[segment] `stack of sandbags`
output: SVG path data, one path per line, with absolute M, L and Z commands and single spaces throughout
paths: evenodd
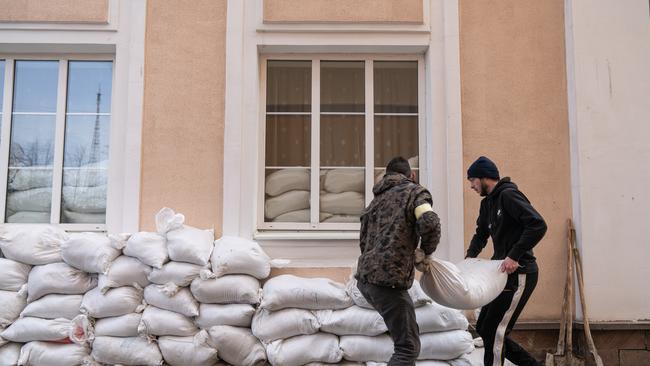
M 7 196 L 6 205 L 7 211 L 6 218 L 6 222 L 11 223 L 30 223 L 39 222 L 46 223 L 50 221 L 50 217 L 52 189 L 52 172 L 50 168 L 29 167 L 31 168 L 24 168 L 10 169 L 9 172 L 10 179 L 7 188 Z
M 63 175 L 62 204 L 62 218 L 63 222 L 74 223 L 105 223 L 105 218 L 107 195 L 107 174 L 108 160 L 100 162 L 85 165 L 71 169 L 67 169 Z
M 359 223 L 361 213 L 365 205 L 364 193 L 365 191 L 365 170 L 353 169 L 339 169 L 326 170 L 321 179 L 320 210 L 322 214 L 330 216 L 321 221 L 326 222 L 340 222 Z
M 310 215 L 309 211 L 310 205 L 310 174 L 308 170 L 304 169 L 281 169 L 266 176 L 265 189 L 266 198 L 265 201 L 265 217 L 268 221 L 287 222 L 308 222 Z
M 346 286 L 356 306 L 342 311 L 318 313 L 321 324 L 321 329 L 341 335 L 340 344 L 345 360 L 365 362 L 387 362 L 393 353 L 393 344 L 391 338 L 385 333 L 386 329 L 385 324 L 379 315 L 367 302 L 356 286 L 356 281 L 353 277 Z M 457 359 L 473 350 L 473 341 L 471 335 L 467 330 L 468 321 L 461 311 L 445 307 L 432 302 L 422 290 L 418 281 L 414 281 L 413 286 L 408 291 L 413 301 L 420 332 L 421 349 L 419 360 L 428 360 L 445 361 Z
M 270 279 L 264 284 L 261 304 L 253 319 L 252 331 L 265 345 L 269 362 L 275 366 L 280 365 L 284 366 L 303 365 L 311 363 L 336 363 L 341 361 L 343 355 L 339 345 L 339 339 L 337 335 L 320 332 L 320 324 L 313 310 L 342 309 L 352 306 L 352 300 L 346 291 L 344 285 L 324 278 L 303 278 L 290 275 L 282 275 Z

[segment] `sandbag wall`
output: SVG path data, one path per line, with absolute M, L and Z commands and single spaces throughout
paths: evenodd
M 262 288 L 261 282 L 269 276 L 271 267 L 283 262 L 270 259 L 255 242 L 233 237 L 224 237 L 213 242 L 213 232 L 184 225 L 184 216 L 163 208 L 156 217 L 157 232 L 114 235 L 91 233 L 67 233 L 53 226 L 0 226 L 0 304 L 0 365 L 159 365 L 163 364 L 188 366 L 216 365 L 220 359 L 233 365 L 295 365 L 333 363 L 361 365 L 366 362 L 386 362 L 393 349 L 383 321 L 359 294 L 354 280 L 345 285 L 325 279 L 310 279 L 284 275 L 267 280 Z M 459 311 L 432 304 L 416 283 L 410 292 L 414 301 L 422 335 L 422 359 L 439 358 L 443 364 L 466 365 L 464 354 L 472 350 L 466 320 Z

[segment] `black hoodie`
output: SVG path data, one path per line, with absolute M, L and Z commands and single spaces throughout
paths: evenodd
M 481 202 L 476 232 L 472 239 L 467 252 L 467 257 L 476 257 L 486 245 L 488 237 L 492 237 L 494 248 L 493 260 L 501 260 L 508 257 L 520 263 L 519 273 L 531 273 L 539 271 L 532 249 L 543 237 L 547 229 L 546 223 L 542 217 L 532 206 L 529 201 L 513 182 L 507 176 L 498 182 L 491 193 L 486 196 Z

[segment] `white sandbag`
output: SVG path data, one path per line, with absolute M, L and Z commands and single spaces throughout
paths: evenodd
M 331 193 L 321 194 L 320 199 L 320 211 L 327 212 L 332 214 L 347 215 L 360 215 L 365 206 L 364 195 L 358 192 L 345 192 L 341 193 Z
M 0 290 L 11 291 L 19 291 L 27 282 L 29 273 L 31 269 L 31 265 L 24 264 L 10 259 L 0 258 Z
M 328 218 L 321 221 L 324 222 L 345 223 L 360 223 L 360 216 L 358 215 L 333 215 Z
M 192 336 L 198 332 L 198 328 L 194 324 L 189 318 L 181 314 L 171 311 L 160 309 L 154 306 L 147 306 L 142 314 L 141 321 L 138 327 L 138 333 L 142 335 L 171 336 Z
M 56 319 L 45 319 L 28 317 L 18 319 L 0 334 L 1 337 L 12 342 L 27 342 L 40 340 L 41 341 L 60 341 L 67 340 L 70 336 L 73 329 L 71 320 L 62 318 Z
M 194 336 L 183 337 L 169 336 L 158 337 L 158 343 L 161 352 L 166 363 L 172 366 L 212 366 L 216 364 L 218 360 L 216 349 L 212 347 L 207 343 L 209 336 L 205 329 Z
M 134 337 L 138 336 L 138 327 L 142 317 L 142 313 L 130 313 L 123 316 L 103 318 L 96 320 L 94 331 L 95 337 L 103 336 L 124 337 Z
M 446 331 L 453 330 L 466 330 L 468 327 L 468 320 L 460 310 L 449 308 L 435 303 L 431 303 L 415 309 L 416 318 L 419 326 L 420 333 L 425 333 Z
M 28 302 L 34 301 L 48 294 L 81 294 L 85 293 L 97 285 L 97 278 L 78 269 L 72 267 L 65 263 L 53 263 L 40 266 L 35 266 L 29 274 L 27 287 L 28 291 Z
M 7 343 L 7 344 L 0 346 L 0 365 L 5 366 L 14 366 L 18 365 L 18 362 L 22 345 L 19 343 Z
M 71 234 L 69 239 L 61 245 L 61 255 L 64 261 L 71 266 L 86 272 L 95 273 L 106 273 L 113 260 L 114 260 L 120 255 L 122 247 L 120 242 L 110 240 L 106 235 L 89 232 Z
M 107 173 L 107 163 L 102 162 L 100 163 L 95 163 L 81 166 L 77 169 L 66 169 L 63 175 L 63 186 L 90 187 L 94 187 L 104 185 L 106 185 L 108 180 Z
M 8 211 L 16 212 L 25 211 L 46 212 L 51 209 L 52 187 L 44 187 L 42 188 L 35 188 L 22 191 L 18 191 L 8 192 L 6 202 L 6 206 Z
M 169 259 L 165 238 L 160 234 L 152 232 L 139 232 L 130 236 L 123 250 L 123 253 L 128 256 L 135 257 L 145 264 L 157 268 L 161 268 Z
M 309 310 L 294 308 L 288 308 L 272 312 L 264 309 L 258 309 L 253 318 L 251 328 L 253 334 L 259 339 L 264 342 L 270 342 L 279 339 L 292 337 L 298 335 L 302 335 L 313 334 L 319 331 L 320 324 L 316 316 Z
M 274 197 L 266 199 L 265 204 L 265 217 L 272 220 L 282 214 L 298 210 L 310 208 L 310 192 L 306 190 L 291 190 Z
M 309 190 L 310 186 L 310 172 L 306 169 L 282 169 L 269 174 L 265 179 L 265 193 L 271 196 L 275 196 L 293 190 Z
M 96 337 L 93 343 L 91 355 L 96 361 L 104 364 L 121 365 L 140 365 L 155 366 L 162 365 L 163 361 L 162 356 L 158 347 L 155 343 L 151 342 L 144 338 L 138 337 L 119 338 L 117 337 Z
M 358 289 L 357 284 L 357 280 L 352 276 L 346 285 L 346 290 L 351 297 L 355 305 L 368 309 L 374 309 L 368 302 Z M 416 279 L 410 289 L 408 289 L 408 293 L 416 308 L 428 304 L 433 302 L 426 294 L 422 289 L 420 284 Z
M 11 174 L 11 181 L 8 186 L 13 190 L 21 191 L 30 190 L 36 188 L 47 188 L 52 186 L 52 172 L 51 168 L 45 168 L 41 169 L 12 169 Z
M 271 310 L 276 310 L 293 307 L 316 310 L 323 309 L 340 309 L 348 307 L 352 305 L 352 300 L 346 291 L 344 285 L 325 278 L 303 278 L 291 275 L 281 275 L 270 279 L 266 282 L 263 288 L 263 295 L 260 307 Z
M 42 223 L 50 221 L 50 212 L 20 211 L 12 214 L 8 212 L 6 222 L 9 223 Z
M 298 210 L 285 213 L 278 216 L 273 219 L 274 222 L 309 222 L 311 217 L 311 211 L 308 209 L 301 209 L 303 210 Z M 323 222 L 333 215 L 325 212 L 320 212 L 320 221 Z
M 62 366 L 81 365 L 92 361 L 89 356 L 89 349 L 84 346 L 76 344 L 62 344 L 38 341 L 34 341 L 25 344 L 21 350 L 18 365 L 41 366 Z
M 310 335 L 303 335 L 275 341 L 267 345 L 267 354 L 269 362 L 274 366 L 301 366 L 311 362 L 337 363 L 342 360 L 343 353 L 339 347 L 339 341 L 337 336 L 331 334 L 321 333 Z
M 365 190 L 365 170 L 347 169 L 332 169 L 327 172 L 323 186 L 325 190 L 331 193 L 340 193 L 348 191 L 363 193 Z
M 266 361 L 266 353 L 264 347 L 256 337 L 251 333 L 250 329 L 237 327 L 225 326 L 214 326 L 209 329 L 209 336 L 208 343 L 213 347 L 217 349 L 221 359 L 233 365 L 244 366 L 262 366 Z
M 22 263 L 33 265 L 42 265 L 50 263 L 61 262 L 61 244 L 68 239 L 68 234 L 64 231 L 54 226 L 46 225 L 34 225 L 24 226 L 18 225 L 6 224 L 0 226 L 0 248 L 5 257 Z
M 172 291 L 173 295 L 169 291 L 167 286 L 163 285 L 157 285 L 153 284 L 146 287 L 144 291 L 144 298 L 147 303 L 162 309 L 172 311 L 191 317 L 199 315 L 198 304 L 197 302 L 188 288 L 183 288 Z
M 99 276 L 98 286 L 102 292 L 106 292 L 111 288 L 126 286 L 133 286 L 136 284 L 143 288 L 149 284 L 148 276 L 152 272 L 152 268 L 135 258 L 127 256 L 119 256 L 111 264 L 105 276 Z
M 499 270 L 502 261 L 495 261 L 476 258 L 468 258 L 457 265 L 430 256 L 425 262 L 418 264 L 418 269 L 424 271 L 420 280 L 424 292 L 433 299 L 436 303 L 456 309 L 474 309 L 484 306 L 496 298 L 504 289 L 507 279 L 507 274 Z M 424 253 L 418 252 L 420 259 Z
M 20 292 L 0 290 L 0 329 L 1 329 L 9 325 L 18 318 L 21 312 L 27 304 L 25 291 Z
M 171 282 L 180 287 L 184 287 L 189 286 L 194 279 L 198 277 L 201 272 L 205 267 L 199 265 L 188 263 L 171 261 L 165 264 L 159 269 L 153 269 L 147 277 L 149 281 L 156 284 L 163 285 Z
M 203 266 L 208 265 L 213 248 L 214 248 L 214 230 L 203 230 L 185 225 L 183 227 L 166 233 L 168 251 L 170 259 L 175 261 L 191 263 Z
M 50 294 L 28 304 L 20 314 L 21 317 L 34 317 L 46 319 L 55 319 L 59 318 L 72 319 L 80 314 L 80 308 L 82 301 L 83 295 L 72 295 Z
M 253 306 L 249 304 L 206 304 L 202 303 L 199 307 L 199 315 L 195 321 L 200 328 L 207 329 L 213 326 L 220 325 L 225 325 L 250 328 L 255 310 Z
M 244 274 L 252 276 L 258 279 L 263 279 L 269 276 L 272 263 L 271 259 L 262 249 L 257 242 L 237 237 L 229 236 L 225 236 L 215 241 L 215 248 L 212 254 L 211 259 L 212 271 L 218 277 L 228 274 Z
M 71 223 L 83 223 L 100 224 L 106 222 L 106 217 L 105 213 L 80 213 L 73 211 L 66 210 L 64 209 L 62 213 L 62 222 Z
M 190 287 L 193 295 L 199 302 L 208 303 L 226 304 L 231 303 L 258 304 L 260 300 L 260 287 L 259 282 L 256 278 L 246 275 L 227 275 L 219 278 L 206 280 L 199 278 L 194 279 Z
M 356 306 L 352 306 L 348 308 L 340 310 L 320 310 L 315 313 L 321 325 L 321 331 L 338 335 L 358 335 L 375 336 L 386 332 L 387 328 L 383 319 L 377 311 Z
M 107 192 L 107 186 L 103 185 L 102 186 L 88 187 L 63 186 L 62 192 L 63 208 L 67 210 L 82 213 L 102 213 L 106 212 Z
M 80 309 L 81 312 L 95 318 L 115 317 L 135 312 L 141 312 L 144 307 L 142 304 L 143 297 L 142 290 L 128 286 L 111 289 L 103 294 L 98 287 L 87 292 L 83 297 Z

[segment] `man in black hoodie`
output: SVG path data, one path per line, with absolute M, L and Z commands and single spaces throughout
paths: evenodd
M 500 179 L 497 166 L 489 159 L 481 155 L 469 168 L 467 174 L 471 188 L 483 197 L 477 222 L 476 232 L 472 239 L 465 257 L 476 257 L 486 245 L 488 237 L 492 238 L 494 249 L 492 260 L 504 260 L 500 270 L 509 274 L 505 290 L 494 300 L 482 308 L 476 326 L 476 330 L 482 338 L 485 346 L 484 365 L 502 365 L 505 358 L 520 366 L 542 365 L 525 350 L 508 336 L 535 287 L 538 279 L 538 267 L 532 249 L 543 237 L 547 229 L 545 221 L 515 184 L 507 177 Z

